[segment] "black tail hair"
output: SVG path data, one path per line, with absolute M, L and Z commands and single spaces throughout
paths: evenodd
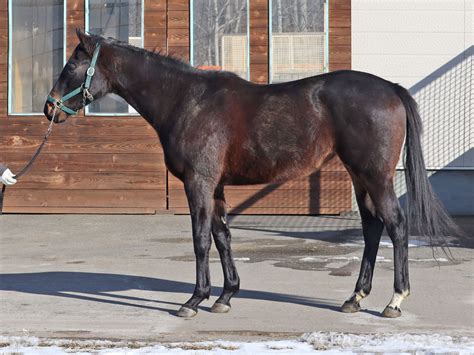
M 407 117 L 407 128 L 405 146 L 405 161 L 404 161 L 407 192 L 406 214 L 408 225 L 411 226 L 423 236 L 428 236 L 431 246 L 440 246 L 446 255 L 452 260 L 452 255 L 447 245 L 445 236 L 461 236 L 463 233 L 450 217 L 445 209 L 442 205 L 433 191 L 427 176 L 425 163 L 423 157 L 420 137 L 422 133 L 422 122 L 418 110 L 418 105 L 409 92 L 404 88 L 399 85 L 395 84 L 395 89 L 405 108 Z

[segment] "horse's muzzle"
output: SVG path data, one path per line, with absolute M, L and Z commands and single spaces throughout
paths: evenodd
M 54 111 L 54 104 L 50 102 L 46 102 L 44 108 L 44 113 L 46 117 L 50 122 L 53 117 Z M 55 112 L 54 119 L 55 123 L 60 123 L 66 121 L 69 115 L 61 110 L 60 109 L 56 109 L 56 114 Z

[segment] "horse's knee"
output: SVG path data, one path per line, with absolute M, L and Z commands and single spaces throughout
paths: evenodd
M 230 247 L 230 243 L 231 235 L 227 223 L 223 217 L 215 216 L 212 222 L 212 233 L 216 247 L 219 252 L 228 250 Z
M 220 235 L 222 236 L 217 237 L 213 240 L 215 240 L 216 247 L 219 252 L 227 252 L 230 247 L 229 243 L 224 236 Z
M 209 253 L 211 245 L 211 239 L 209 235 L 202 235 L 196 239 L 194 243 L 194 250 L 195 254 L 198 258 L 202 257 L 206 257 Z

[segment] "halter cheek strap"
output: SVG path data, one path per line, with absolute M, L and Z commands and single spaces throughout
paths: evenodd
M 74 115 L 78 112 L 64 105 L 64 102 L 82 93 L 83 97 L 83 106 L 93 101 L 94 99 L 93 95 L 89 91 L 92 79 L 95 73 L 95 68 L 97 61 L 100 49 L 100 44 L 97 44 L 92 57 L 91 63 L 86 72 L 86 77 L 84 81 L 81 86 L 70 92 L 58 100 L 48 95 L 47 102 L 50 102 L 54 104 L 56 108 L 65 112 L 70 115 Z

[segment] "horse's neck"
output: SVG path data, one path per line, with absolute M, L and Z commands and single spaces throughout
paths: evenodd
M 170 117 L 171 113 L 183 96 L 186 89 L 189 88 L 189 74 L 182 70 L 177 66 L 173 66 L 171 59 L 165 58 L 155 58 L 146 56 L 142 53 L 130 51 L 126 49 L 119 49 L 127 53 L 116 53 L 121 56 L 120 66 L 115 66 L 113 72 L 112 84 L 113 92 L 125 99 L 137 112 L 156 128 L 165 123 Z

